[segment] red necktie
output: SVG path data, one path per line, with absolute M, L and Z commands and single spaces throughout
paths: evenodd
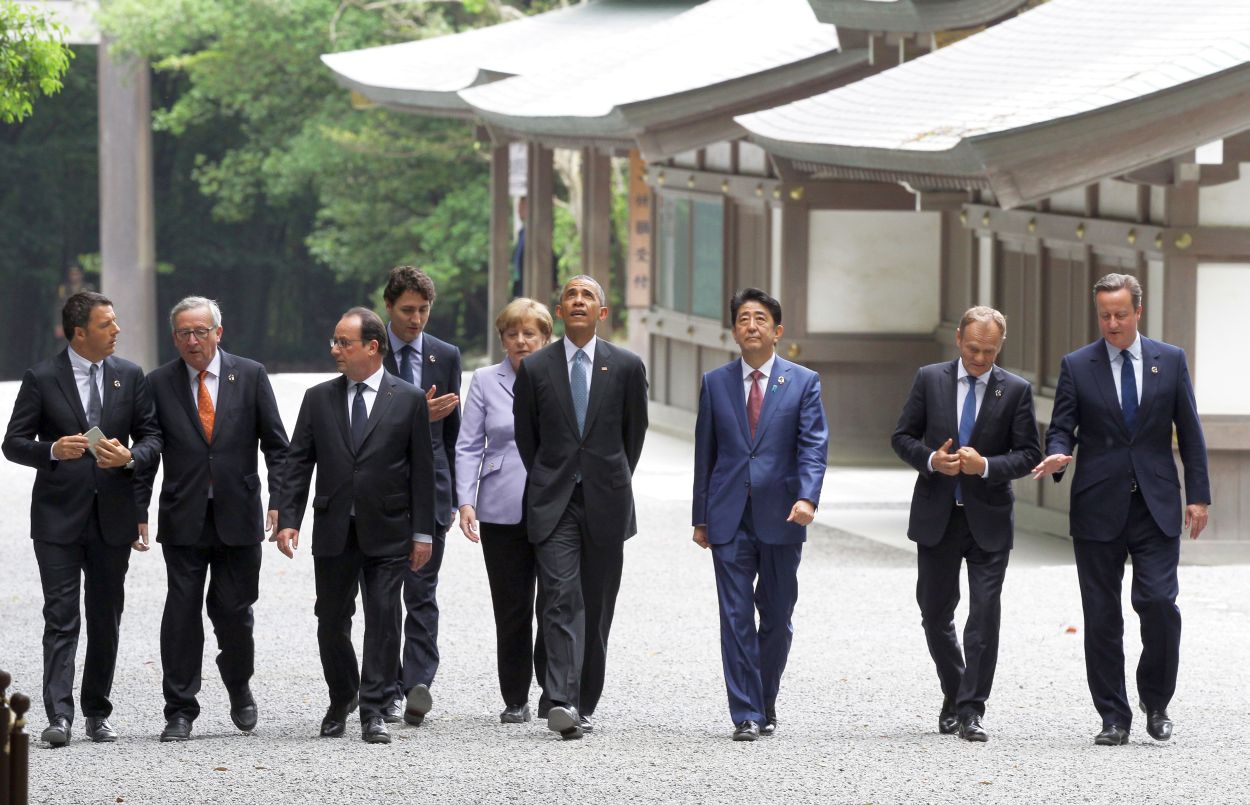
M 763 394 L 759 381 L 765 376 L 758 370 L 754 370 L 750 375 L 752 383 L 747 402 L 748 421 L 752 437 L 754 438 L 756 431 L 762 406 Z
M 203 428 L 206 441 L 211 443 L 215 419 L 215 413 L 210 395 L 205 382 L 207 371 L 205 370 L 200 372 L 198 376 L 199 380 L 197 399 L 198 414 Z

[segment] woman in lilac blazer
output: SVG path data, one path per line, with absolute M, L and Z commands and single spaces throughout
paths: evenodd
M 527 476 L 514 439 L 513 390 L 517 366 L 524 357 L 546 345 L 552 336 L 553 320 L 546 306 L 530 298 L 517 298 L 507 305 L 495 321 L 506 357 L 501 363 L 476 370 L 467 393 L 456 449 L 455 470 L 460 529 L 470 541 L 482 543 L 496 624 L 498 675 L 505 708 L 499 715 L 502 723 L 522 723 L 530 720 L 529 695 L 532 667 L 540 687 L 545 687 L 546 659 L 541 630 L 532 630 L 537 584 L 535 554 L 523 521 L 522 497 Z M 539 717 L 544 717 L 545 693 L 539 702 Z M 541 590 L 537 600 L 541 611 Z

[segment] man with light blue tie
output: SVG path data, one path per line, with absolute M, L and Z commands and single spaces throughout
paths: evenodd
M 1071 489 L 1070 524 L 1084 613 L 1087 681 L 1103 727 L 1093 740 L 1098 746 L 1127 744 L 1133 713 L 1125 686 L 1121 589 L 1126 557 L 1132 556 L 1133 571 L 1131 601 L 1141 623 L 1142 652 L 1136 671 L 1137 692 L 1150 737 L 1164 742 L 1172 736 L 1172 722 L 1166 710 L 1175 691 L 1182 620 L 1175 602 L 1178 591 L 1179 536 L 1184 525 L 1195 540 L 1206 526 L 1211 497 L 1205 442 L 1183 349 L 1141 336 L 1137 330 L 1142 310 L 1142 288 L 1136 277 L 1112 272 L 1093 285 L 1094 301 L 1102 338 L 1063 357 L 1051 421 L 1046 437 L 1047 457 L 1033 469 L 1035 479 L 1053 474 L 1057 482 L 1077 454 L 1076 470 Z M 1174 457 L 1173 430 L 1184 469 L 1185 506 L 1182 518 L 1181 488 Z
M 759 288 L 739 290 L 729 302 L 733 334 L 742 356 L 704 375 L 697 417 L 692 511 L 693 541 L 704 549 L 711 549 L 719 603 L 722 660 L 734 741 L 749 741 L 775 734 L 778 723 L 776 703 L 793 636 L 791 618 L 798 596 L 797 574 L 807 530 L 818 505 L 827 461 L 828 434 L 818 374 L 776 355 L 775 347 L 783 332 L 781 303 Z
M 999 311 L 979 305 L 964 313 L 954 337 L 960 357 L 920 368 L 892 438 L 894 452 L 917 471 L 907 536 L 917 543 L 917 598 L 928 648 L 934 662 L 944 699 L 938 715 L 938 732 L 984 743 L 989 737 L 982 723 L 996 670 L 1001 613 L 1000 598 L 1013 540 L 1013 480 L 1027 475 L 1041 456 L 1030 383 L 994 364 L 1006 336 L 1006 319 Z M 960 598 L 960 567 L 966 563 L 970 601 L 961 650 L 953 615 Z

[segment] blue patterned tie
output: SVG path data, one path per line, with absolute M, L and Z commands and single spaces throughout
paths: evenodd
M 357 382 L 356 387 L 356 394 L 352 404 L 351 431 L 353 450 L 358 451 L 363 440 L 365 433 L 368 416 L 364 398 L 364 392 L 367 386 L 364 382 Z
M 588 357 L 582 349 L 578 349 L 575 354 L 572 373 L 570 379 L 571 392 L 578 426 L 580 434 L 584 434 L 585 420 L 588 403 L 588 382 L 586 366 L 588 362 Z
M 958 438 L 960 447 L 967 446 L 971 439 L 976 417 L 976 387 L 977 377 L 967 374 L 966 379 L 969 385 L 968 393 L 965 398 L 959 423 Z M 957 503 L 963 504 L 961 482 L 957 480 L 955 495 Z
M 86 415 L 89 428 L 99 426 L 102 416 L 102 402 L 97 380 L 98 368 L 96 364 L 91 364 L 89 372 L 89 394 Z
M 401 379 L 410 384 L 414 384 L 414 378 L 412 366 L 412 358 L 415 350 L 410 344 L 404 346 L 399 350 L 400 358 L 399 366 Z
M 1121 371 L 1121 400 L 1123 417 L 1130 433 L 1134 432 L 1138 401 L 1135 374 L 1132 364 L 1132 354 L 1125 348 L 1121 353 L 1122 364 Z

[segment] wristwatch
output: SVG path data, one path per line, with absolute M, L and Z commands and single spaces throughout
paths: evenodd
M 133 471 L 135 467 L 135 462 L 132 457 L 122 468 L 127 471 Z

